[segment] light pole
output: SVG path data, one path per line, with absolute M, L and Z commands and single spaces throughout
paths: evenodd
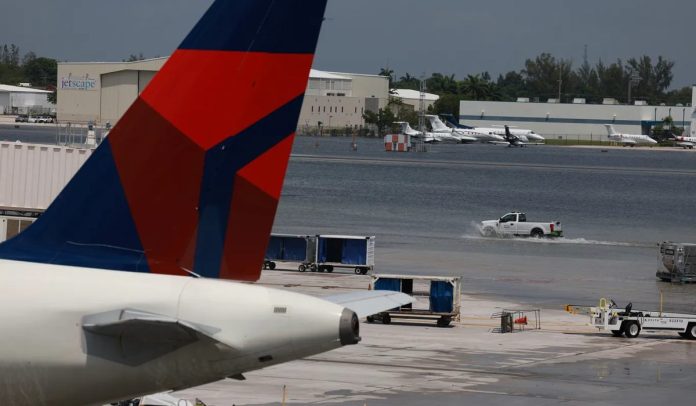
M 640 82 L 640 78 L 636 73 L 632 74 L 629 80 L 628 87 L 628 91 L 627 104 L 630 105 L 631 103 L 631 90 L 632 86 L 637 84 Z

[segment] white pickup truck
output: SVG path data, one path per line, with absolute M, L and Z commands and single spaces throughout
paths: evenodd
M 489 237 L 496 236 L 529 236 L 538 238 L 545 237 L 561 237 L 563 232 L 560 221 L 548 222 L 527 222 L 526 213 L 512 212 L 503 216 L 497 220 L 490 220 L 482 221 L 481 226 L 481 233 L 485 236 Z

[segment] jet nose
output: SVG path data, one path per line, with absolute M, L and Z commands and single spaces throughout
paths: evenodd
M 362 339 L 359 335 L 359 321 L 356 313 L 349 309 L 344 308 L 339 323 L 339 336 L 341 345 L 351 345 L 356 344 Z

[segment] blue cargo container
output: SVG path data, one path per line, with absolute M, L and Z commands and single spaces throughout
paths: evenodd
M 356 274 L 365 274 L 374 269 L 375 236 L 323 235 L 317 235 L 316 242 L 317 246 L 316 251 L 316 260 L 317 270 L 331 272 L 336 268 L 353 268 Z
M 448 326 L 453 319 L 459 321 L 461 300 L 460 295 L 461 277 L 435 276 L 391 275 L 383 274 L 381 275 L 372 275 L 371 288 L 375 290 L 388 290 L 402 292 L 413 296 L 417 299 L 414 303 L 382 313 L 368 317 L 368 322 L 379 320 L 386 324 L 391 322 L 392 317 L 405 318 L 437 318 L 437 326 L 442 327 Z
M 267 247 L 264 264 L 264 269 L 276 269 L 276 262 L 282 262 L 299 263 L 298 270 L 302 272 L 308 269 L 312 270 L 316 270 L 315 260 L 316 244 L 316 237 L 307 235 L 272 234 Z

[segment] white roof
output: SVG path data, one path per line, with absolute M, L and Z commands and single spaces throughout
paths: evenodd
M 346 80 L 352 80 L 352 78 L 331 73 L 323 71 L 312 69 L 311 68 L 309 77 L 313 79 L 323 79 Z
M 0 84 L 0 92 L 23 93 L 52 93 L 49 91 L 43 90 L 17 86 L 6 85 Z
M 391 91 L 393 96 L 399 97 L 405 99 L 420 99 L 420 91 L 409 89 L 394 89 Z M 441 97 L 437 95 L 429 93 L 425 93 L 425 100 L 432 101 L 436 101 Z

